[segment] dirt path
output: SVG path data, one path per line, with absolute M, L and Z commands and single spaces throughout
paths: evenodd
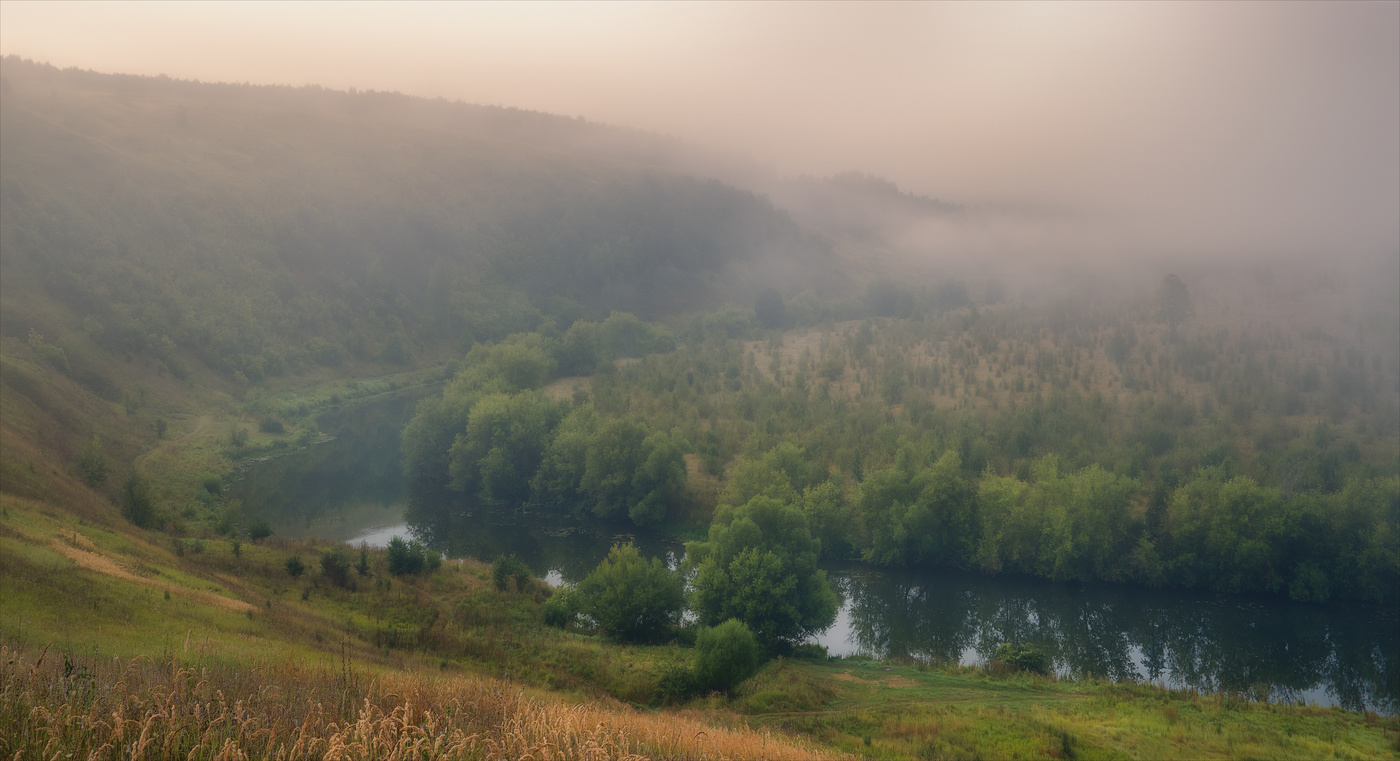
M 56 538 L 51 542 L 51 546 L 84 568 L 113 577 L 163 590 L 199 603 L 236 612 L 244 612 L 256 610 L 253 605 L 202 590 L 196 590 L 136 575 L 109 557 L 73 544 L 92 546 L 92 542 L 80 534 L 74 533 L 72 543 Z

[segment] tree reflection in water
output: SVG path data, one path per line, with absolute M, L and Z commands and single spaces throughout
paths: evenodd
M 1332 700 L 1347 708 L 1395 714 L 1400 706 L 1400 631 L 1395 610 L 1373 610 L 1360 606 L 1312 606 L 1234 596 L 1185 593 L 1105 585 L 1056 584 L 1037 580 L 994 578 L 948 571 L 883 572 L 856 567 L 834 575 L 847 602 L 845 653 L 861 653 L 883 658 L 906 657 L 961 663 L 985 661 L 1002 642 L 1035 643 L 1052 655 L 1059 673 L 1076 677 L 1097 676 L 1119 681 L 1144 681 L 1205 691 L 1265 692 L 1276 700 Z

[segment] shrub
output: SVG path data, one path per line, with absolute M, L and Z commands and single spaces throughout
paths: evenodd
M 31 328 L 28 335 L 28 344 L 40 357 L 66 374 L 72 374 L 71 365 L 63 349 L 57 345 L 46 343 L 43 336 Z
M 95 433 L 91 440 L 84 446 L 78 461 L 78 469 L 84 483 L 88 486 L 94 488 L 106 481 L 109 469 L 98 438 Z
M 349 586 L 349 573 L 351 566 L 346 550 L 342 547 L 337 548 L 322 553 L 320 560 L 322 575 L 335 585 L 343 588 Z
M 395 536 L 390 541 L 387 547 L 387 564 L 390 574 L 398 576 L 415 575 L 438 568 L 441 562 L 440 556 L 436 551 L 430 550 L 416 540 L 408 540 Z
M 125 485 L 122 509 L 123 516 L 132 523 L 142 528 L 150 528 L 156 523 L 155 509 L 149 494 L 149 488 L 146 482 L 137 475 L 133 474 L 128 480 Z
M 279 419 L 268 417 L 262 420 L 259 425 L 259 430 L 264 433 L 273 434 L 281 434 L 285 433 L 285 429 L 284 425 Z
M 669 666 L 661 672 L 658 682 L 657 691 L 664 704 L 673 704 L 685 702 L 696 695 L 699 691 L 695 674 L 693 670 L 685 665 L 677 663 Z
M 578 614 L 578 600 L 573 590 L 567 589 L 562 589 L 557 591 L 542 604 L 545 625 L 563 629 L 574 622 Z
M 227 502 L 220 511 L 215 527 L 217 532 L 224 535 L 233 535 L 242 530 L 244 523 L 241 500 L 233 499 Z
M 614 545 L 607 557 L 577 587 L 581 612 L 591 617 L 608 636 L 624 642 L 654 642 L 676 623 L 684 603 L 683 582 L 679 575 L 670 571 L 660 559 L 645 560 L 633 544 Z
M 1051 673 L 1051 659 L 1045 652 L 1035 645 L 1027 643 L 1023 644 L 1004 643 L 998 647 L 993 656 L 993 661 L 1021 670 L 1044 675 Z
M 508 556 L 501 556 L 493 563 L 492 574 L 493 582 L 496 588 L 503 591 L 507 589 L 508 583 L 511 578 L 515 580 L 517 590 L 523 589 L 532 577 L 530 569 L 520 558 L 513 554 Z
M 760 664 L 760 652 L 756 638 L 746 625 L 736 619 L 730 619 L 718 626 L 702 629 L 697 634 L 695 676 L 697 686 L 701 689 L 726 691 L 756 673 Z
M 247 530 L 249 538 L 255 543 L 262 539 L 272 535 L 273 531 L 268 521 L 264 518 L 257 518 L 249 526 Z
M 362 577 L 370 575 L 370 569 L 368 557 L 368 548 L 366 542 L 361 542 L 359 559 L 355 567 L 358 574 Z
M 284 564 L 285 571 L 292 577 L 296 578 L 301 576 L 305 569 L 302 559 L 298 555 L 294 555 L 287 558 Z

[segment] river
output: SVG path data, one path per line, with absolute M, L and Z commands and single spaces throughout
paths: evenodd
M 1304 605 L 1276 599 L 1098 584 L 1065 584 L 1030 578 L 996 577 L 945 570 L 888 570 L 855 564 L 826 567 L 842 601 L 836 624 L 815 639 L 835 655 L 864 655 L 876 658 L 909 657 L 967 664 L 983 663 L 1000 642 L 1035 642 L 1051 654 L 1061 675 L 1152 682 L 1170 687 L 1249 692 L 1272 699 L 1395 714 L 1400 707 L 1400 611 L 1358 604 Z M 654 533 L 623 527 L 602 527 L 522 510 L 471 506 L 459 499 L 450 505 L 408 505 L 399 452 L 399 433 L 416 406 L 415 396 L 401 395 L 342 408 L 323 415 L 318 424 L 333 439 L 301 451 L 250 466 L 227 496 L 241 499 L 249 516 L 267 518 L 278 536 L 304 536 L 381 546 L 395 535 L 417 537 L 449 556 L 488 560 L 513 552 L 554 585 L 576 582 L 594 568 L 616 541 L 633 541 L 647 555 L 665 558 L 674 568 L 684 552 L 680 542 Z

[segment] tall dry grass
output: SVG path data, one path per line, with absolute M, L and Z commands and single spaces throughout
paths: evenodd
M 45 651 L 36 655 L 0 645 L 0 758 L 9 759 L 344 759 L 643 759 L 807 759 L 833 757 L 791 738 L 747 730 L 712 727 L 688 716 L 637 712 L 621 704 L 569 704 L 557 699 L 525 696 L 518 685 L 493 679 L 405 674 L 363 677 L 348 667 L 315 669 L 286 663 L 249 669 L 226 665 L 188 666 L 167 655 L 163 660 L 81 657 Z

